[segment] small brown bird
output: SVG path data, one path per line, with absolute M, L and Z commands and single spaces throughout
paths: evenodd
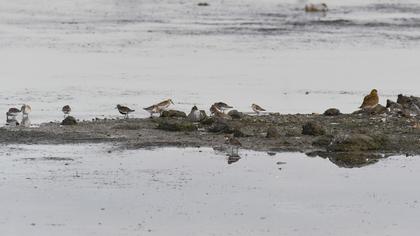
M 155 104 L 160 110 L 164 110 L 170 106 L 172 104 L 174 105 L 173 101 L 170 99 L 166 99 L 168 100 L 165 100 L 157 104 Z
M 213 104 L 210 108 L 210 111 L 213 116 L 217 118 L 225 119 L 230 120 L 233 118 L 227 114 L 226 114 L 222 112 Z
M 230 145 L 231 147 L 231 155 L 234 156 L 238 156 L 238 152 L 239 148 L 240 147 L 242 146 L 241 142 L 232 135 L 226 135 L 225 138 L 225 143 Z M 235 149 L 235 153 L 234 151 Z
M 378 91 L 375 89 L 373 89 L 369 95 L 365 96 L 362 105 L 358 108 L 365 109 L 369 109 L 373 108 L 377 106 L 379 102 Z
M 65 117 L 70 114 L 71 110 L 71 107 L 68 105 L 66 105 L 62 107 L 62 112 L 64 113 L 64 117 Z
M 123 106 L 119 104 L 118 104 L 116 108 L 118 109 L 119 113 L 125 116 L 125 118 L 128 118 L 129 113 L 136 111 L 134 110 L 133 110 L 125 106 Z
M 153 115 L 153 114 L 158 113 L 160 114 L 162 111 L 163 110 L 159 108 L 158 105 L 154 105 L 150 106 L 142 109 L 150 113 L 150 117 L 154 116 Z
M 233 107 L 223 102 L 216 102 L 218 103 L 214 103 L 213 106 L 215 106 L 218 110 L 223 112 L 224 114 L 225 110 L 227 110 L 233 108 Z
M 254 112 L 258 114 L 261 112 L 266 111 L 266 110 L 261 107 L 260 106 L 256 104 L 252 104 L 251 107 Z

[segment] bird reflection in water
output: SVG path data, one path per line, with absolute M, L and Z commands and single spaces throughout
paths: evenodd
M 239 161 L 241 158 L 239 155 L 228 155 L 227 158 L 227 162 L 229 165 Z

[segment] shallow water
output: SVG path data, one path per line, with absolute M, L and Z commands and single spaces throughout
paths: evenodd
M 110 145 L 78 145 L 40 146 L 12 145 L 0 147 L 0 202 L 0 226 L 3 235 L 142 235 L 146 233 L 152 235 L 336 235 L 414 235 L 417 231 L 420 194 L 417 190 L 420 166 L 420 159 L 416 157 L 391 157 L 362 168 L 340 168 L 325 159 L 308 157 L 298 153 L 284 153 L 271 156 L 265 153 L 240 151 L 240 161 L 228 164 L 226 155 L 209 149 L 188 149 L 126 150 L 116 151 Z
M 243 111 L 250 111 L 250 104 L 255 102 L 270 111 L 286 113 L 302 113 L 321 112 L 330 107 L 336 107 L 345 112 L 351 112 L 360 105 L 362 96 L 374 88 L 379 89 L 382 104 L 389 98 L 395 99 L 397 93 L 420 94 L 418 81 L 420 55 L 419 50 L 420 31 L 418 25 L 420 21 L 420 4 L 416 1 L 381 1 L 377 0 L 361 1 L 326 1 L 330 9 L 326 16 L 315 14 L 305 14 L 302 10 L 305 1 L 265 1 L 235 0 L 211 1 L 210 7 L 197 7 L 198 1 L 166 0 L 159 1 L 113 0 L 77 1 L 22 0 L 12 1 L 0 0 L 0 35 L 2 39 L 0 43 L 0 111 L 6 111 L 9 107 L 29 103 L 33 108 L 31 119 L 35 123 L 62 119 L 61 107 L 66 104 L 73 105 L 73 115 L 80 119 L 116 116 L 115 104 L 122 103 L 136 109 L 135 117 L 146 117 L 143 107 L 170 97 L 176 102 L 175 108 L 187 111 L 195 104 L 201 109 L 207 109 L 213 102 L 222 100 Z

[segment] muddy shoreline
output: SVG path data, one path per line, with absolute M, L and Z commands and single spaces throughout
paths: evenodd
M 368 164 L 373 160 L 391 155 L 420 155 L 420 129 L 416 125 L 420 121 L 415 117 L 407 117 L 384 114 L 375 115 L 362 113 L 358 114 L 338 114 L 334 115 L 314 114 L 271 114 L 256 116 L 242 114 L 234 119 L 230 120 L 209 118 L 204 121 L 195 123 L 189 121 L 184 117 L 167 117 L 136 119 L 96 120 L 80 122 L 76 125 L 65 126 L 53 122 L 41 124 L 38 128 L 12 127 L 0 128 L 0 144 L 64 144 L 87 143 L 104 143 L 108 142 L 121 148 L 133 149 L 167 147 L 211 147 L 215 149 L 226 149 L 224 138 L 226 134 L 231 134 L 238 138 L 242 144 L 242 149 L 270 152 L 303 152 L 309 155 L 330 158 L 344 159 L 355 165 L 361 165 Z

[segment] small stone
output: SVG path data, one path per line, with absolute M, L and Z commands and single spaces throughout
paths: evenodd
M 77 123 L 76 119 L 72 116 L 67 116 L 61 123 L 61 125 L 77 125 Z
M 279 137 L 279 133 L 277 129 L 273 126 L 271 126 L 267 129 L 266 138 L 275 138 Z
M 378 150 L 386 140 L 384 139 L 374 138 L 370 136 L 363 134 L 350 134 L 348 135 L 336 137 L 333 141 L 328 147 L 328 151 L 339 152 L 352 152 L 365 151 Z
M 234 129 L 233 132 L 234 137 L 246 137 L 247 135 L 243 133 L 240 129 Z
M 209 6 L 210 4 L 206 2 L 201 2 L 196 5 L 200 6 Z
M 228 112 L 228 114 L 231 118 L 232 116 L 232 119 L 241 119 L 243 117 L 243 113 L 236 110 L 232 110 Z
M 160 116 L 161 117 L 169 117 L 173 118 L 178 117 L 183 118 L 187 117 L 186 113 L 181 111 L 175 110 L 166 110 L 168 111 L 163 111 Z
M 158 127 L 157 128 L 162 130 L 169 131 L 178 132 L 193 131 L 197 130 L 197 127 L 191 122 L 186 121 L 168 120 L 163 120 L 158 123 Z
M 214 123 L 207 129 L 209 131 L 207 132 L 218 133 L 231 133 L 235 130 L 230 126 L 229 127 L 228 123 L 222 121 L 218 121 Z
M 316 136 L 323 135 L 325 134 L 325 130 L 320 124 L 313 122 L 306 122 L 308 123 L 304 124 L 302 128 L 303 128 L 302 133 L 304 135 L 311 135 Z
M 339 109 L 335 108 L 329 108 L 331 109 L 327 109 L 324 113 L 325 116 L 336 116 L 341 115 L 341 113 Z

